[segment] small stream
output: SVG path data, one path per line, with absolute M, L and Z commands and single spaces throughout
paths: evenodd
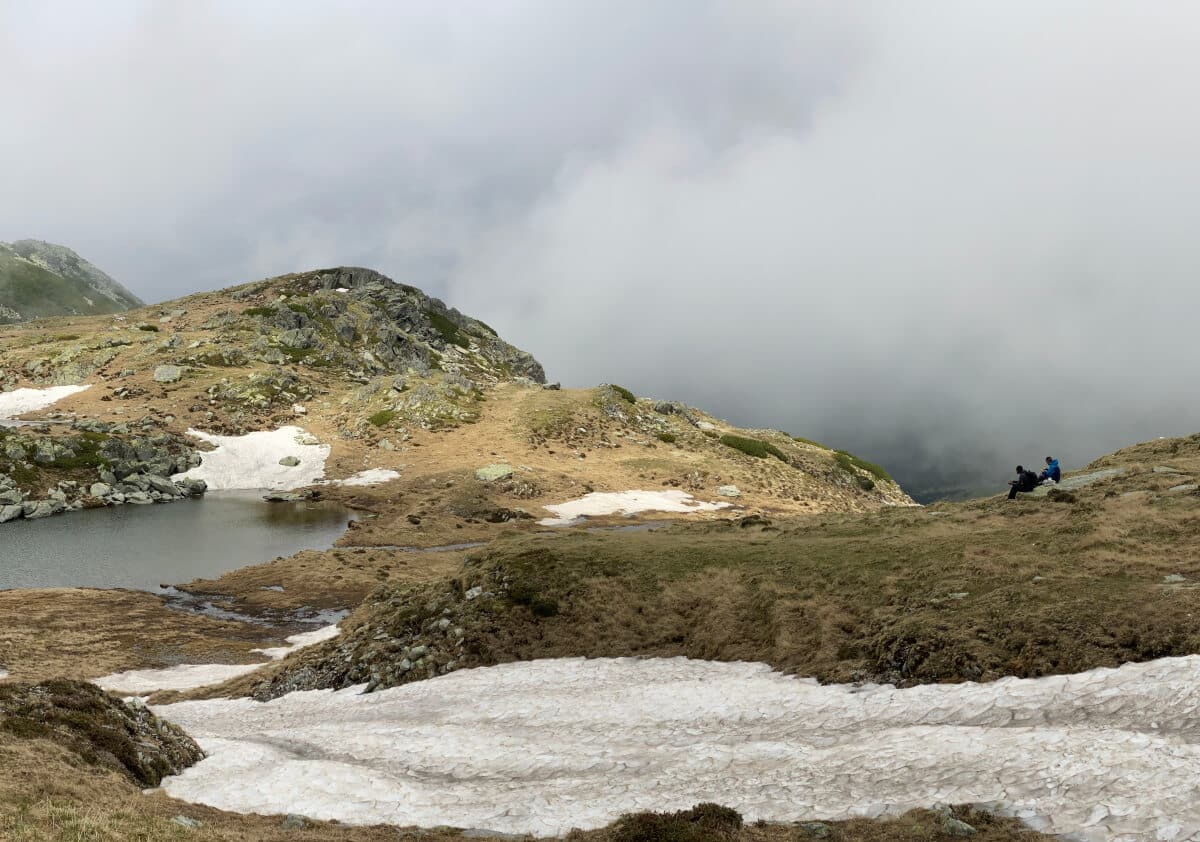
M 128 588 L 158 592 L 162 583 L 184 583 L 196 578 L 213 578 L 232 570 L 309 549 L 328 549 L 341 536 L 352 517 L 350 510 L 332 503 L 265 503 L 260 492 L 212 492 L 202 498 L 150 506 L 130 505 L 79 511 L 40 520 L 11 522 L 0 526 L 0 589 L 66 587 Z

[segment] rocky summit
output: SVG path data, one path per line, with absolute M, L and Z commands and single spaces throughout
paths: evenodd
M 120 312 L 142 306 L 141 300 L 104 272 L 67 247 L 36 240 L 27 239 L 9 243 L 0 243 L 0 324 L 17 322 L 57 315 L 84 315 Z

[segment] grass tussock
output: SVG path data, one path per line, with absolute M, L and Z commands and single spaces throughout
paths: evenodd
M 427 310 L 426 314 L 434 330 L 448 343 L 464 348 L 470 348 L 470 340 L 462 331 L 457 324 L 444 315 L 433 310 Z
M 671 444 L 676 443 L 677 439 L 676 433 L 668 432 L 659 432 L 654 435 L 661 442 Z
M 609 388 L 616 393 L 619 398 L 629 404 L 636 405 L 637 401 L 636 395 L 628 389 L 616 384 L 609 384 Z
M 834 457 L 835 463 L 840 470 L 847 473 L 853 473 L 857 470 L 861 470 L 870 474 L 877 480 L 892 483 L 892 479 L 886 470 L 880 466 L 857 457 L 845 451 L 835 451 Z
M 371 415 L 367 419 L 369 423 L 378 428 L 383 428 L 392 423 L 397 416 L 396 410 L 386 409 L 377 412 Z
M 613 827 L 611 835 L 613 842 L 731 842 L 736 839 L 743 824 L 742 816 L 734 809 L 711 803 L 702 803 L 690 809 L 672 813 L 643 812 L 624 816 Z
M 765 458 L 770 455 L 785 463 L 789 461 L 785 453 L 774 444 L 757 439 L 730 434 L 720 436 L 721 443 L 745 454 L 757 458 Z

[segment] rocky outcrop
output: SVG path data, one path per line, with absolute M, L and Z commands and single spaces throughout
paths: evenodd
M 204 494 L 208 486 L 201 480 L 172 481 L 169 477 L 198 466 L 203 458 L 183 437 L 154 431 L 148 424 L 133 431 L 128 424 L 110 424 L 92 420 L 77 421 L 66 434 L 58 435 L 36 428 L 0 429 L 0 524 L 18 519 L 38 519 L 74 510 L 114 505 L 170 502 Z
M 356 370 L 366 377 L 387 373 L 403 374 L 412 371 L 424 376 L 434 369 L 464 373 L 476 380 L 526 378 L 543 384 L 545 371 L 533 356 L 501 340 L 491 327 L 456 310 L 416 288 L 395 282 L 373 269 L 343 267 L 288 276 L 273 282 L 239 288 L 233 293 L 235 300 L 262 300 L 270 303 L 246 309 L 243 314 L 259 321 L 261 329 L 253 352 L 263 361 L 273 363 L 305 361 L 318 367 L 335 366 Z

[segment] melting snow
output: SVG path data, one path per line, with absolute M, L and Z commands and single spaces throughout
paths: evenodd
M 192 429 L 187 434 L 215 445 L 217 449 L 202 454 L 203 462 L 199 467 L 171 477 L 176 481 L 187 478 L 205 480 L 210 490 L 256 489 L 287 490 L 310 485 L 322 478 L 330 449 L 299 427 L 286 426 L 274 431 L 255 432 L 239 436 L 220 436 Z M 280 460 L 290 456 L 299 460 L 299 464 L 291 467 L 280 464 Z
M 113 674 L 97 679 L 93 683 L 108 691 L 123 695 L 135 695 L 144 696 L 160 690 L 171 690 L 184 691 L 219 683 L 250 673 L 263 666 L 270 661 L 252 664 L 188 664 L 159 669 L 134 670 Z M 309 632 L 297 634 L 287 638 L 287 646 L 251 650 L 274 660 L 278 660 L 297 650 L 334 637 L 338 634 L 338 627 L 333 625 Z
M 363 471 L 343 480 L 335 480 L 330 484 L 345 486 L 370 486 L 385 483 L 398 478 L 402 475 L 398 471 L 389 469 L 376 468 Z
M 62 399 L 86 390 L 91 387 L 86 385 L 70 385 L 39 389 L 35 388 L 22 388 L 7 392 L 0 392 L 0 419 L 10 419 L 23 414 L 47 408 Z
M 171 796 L 224 809 L 267 814 L 297 813 L 343 822 L 458 826 L 543 835 L 601 826 L 627 811 L 681 809 L 706 800 L 727 804 L 752 819 L 787 821 L 871 816 L 941 803 L 978 803 L 1020 816 L 1041 829 L 1089 840 L 1141 839 L 1184 840 L 1200 834 L 1200 657 L 1187 657 L 1049 678 L 910 688 L 826 686 L 772 672 L 766 665 L 662 659 L 542 660 L 467 671 L 366 695 L 352 690 L 297 692 L 265 704 L 246 699 L 188 702 L 157 708 L 156 712 L 186 729 L 209 755 L 204 761 L 162 784 Z
M 729 503 L 707 503 L 694 500 L 690 494 L 676 490 L 661 491 L 594 492 L 578 499 L 561 504 L 544 506 L 558 517 L 541 519 L 538 524 L 549 526 L 564 526 L 574 524 L 578 518 L 589 516 L 602 516 L 620 513 L 630 515 L 648 511 L 675 512 L 686 513 L 718 510 L 729 507 Z

